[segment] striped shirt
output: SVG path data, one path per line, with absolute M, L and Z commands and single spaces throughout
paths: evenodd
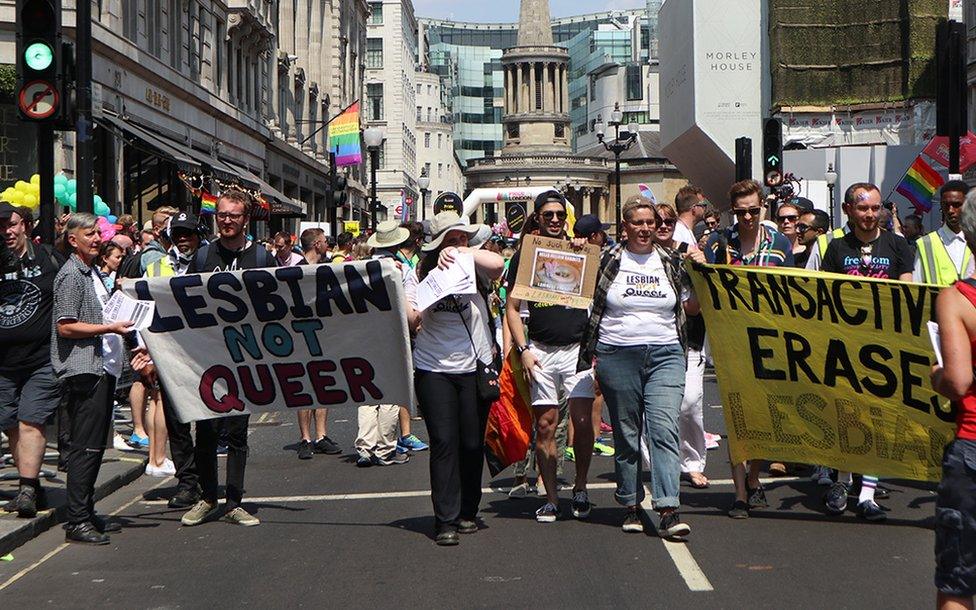
M 72 339 L 61 337 L 57 331 L 57 322 L 63 320 L 71 320 L 91 324 L 103 324 L 102 305 L 96 293 L 93 281 L 93 268 L 85 264 L 76 254 L 72 254 L 68 261 L 61 269 L 54 280 L 53 293 L 51 357 L 53 368 L 59 379 L 81 374 L 103 375 L 102 337 L 98 336 L 81 339 Z
M 741 241 L 736 226 L 714 233 L 708 240 L 704 252 L 708 263 L 753 266 L 794 266 L 794 260 L 791 247 L 787 238 L 778 232 L 761 225 L 759 229 L 760 233 L 758 237 L 759 245 L 753 252 L 742 254 L 741 249 Z

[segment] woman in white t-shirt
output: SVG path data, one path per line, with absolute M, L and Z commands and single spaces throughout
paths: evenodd
M 468 238 L 478 232 L 478 225 L 466 225 L 455 212 L 440 212 L 431 221 L 432 240 L 421 249 L 426 253 L 418 267 L 410 271 L 404 281 L 408 320 L 412 329 L 417 331 L 413 352 L 416 391 L 430 438 L 430 469 L 436 543 L 442 546 L 457 545 L 459 533 L 475 533 L 478 528 L 476 517 L 481 496 L 485 428 L 490 405 L 479 402 L 476 384 L 476 361 L 491 362 L 496 348 L 490 334 L 490 318 L 485 301 L 480 292 L 444 296 L 422 311 L 418 311 L 418 292 L 423 292 L 422 281 L 436 268 L 445 269 L 462 263 L 459 259 L 467 255 L 472 257 L 477 284 L 484 285 L 499 278 L 503 271 L 504 259 L 496 253 L 468 247 Z
M 661 516 L 658 532 L 661 537 L 682 537 L 691 529 L 679 519 L 679 438 L 677 422 L 685 381 L 685 313 L 698 313 L 698 304 L 693 296 L 678 253 L 656 243 L 656 228 L 660 218 L 652 203 L 642 200 L 626 202 L 622 211 L 625 241 L 604 256 L 590 320 L 581 344 L 579 369 L 595 359 L 595 373 L 610 412 L 615 444 L 616 500 L 628 509 L 623 525 L 625 532 L 639 532 L 644 530 L 638 509 L 644 495 L 639 451 L 640 439 L 643 433 L 651 455 L 651 488 L 654 507 Z M 688 255 L 701 262 L 701 252 Z

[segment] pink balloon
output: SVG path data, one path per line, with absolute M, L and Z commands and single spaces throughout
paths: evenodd
M 103 241 L 108 241 L 112 239 L 116 234 L 116 230 L 113 225 L 108 225 L 100 228 L 100 233 Z

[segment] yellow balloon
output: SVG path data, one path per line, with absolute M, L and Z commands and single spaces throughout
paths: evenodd
M 27 194 L 23 196 L 21 205 L 32 209 L 37 206 L 39 202 L 38 198 L 31 194 Z
M 35 186 L 39 186 L 40 182 L 40 178 L 39 174 L 35 174 L 30 177 L 30 184 Z
M 21 191 L 17 190 L 10 194 L 7 199 L 11 203 L 15 205 L 22 205 L 24 195 Z
M 34 184 L 32 183 L 29 187 L 28 192 L 32 194 L 36 197 L 39 197 L 39 184 Z
M 15 184 L 14 188 L 18 191 L 24 191 L 29 187 L 29 183 L 22 180 L 18 180 Z

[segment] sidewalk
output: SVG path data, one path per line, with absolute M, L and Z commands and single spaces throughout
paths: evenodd
M 42 479 L 42 485 L 46 490 L 49 508 L 40 512 L 34 519 L 17 518 L 16 513 L 7 513 L 0 510 L 0 556 L 3 556 L 49 529 L 63 522 L 64 518 L 66 496 L 65 491 L 65 473 L 56 471 L 56 460 L 45 460 L 43 470 L 55 472 L 56 478 Z M 146 456 L 145 452 L 124 452 L 109 448 L 105 454 L 95 488 L 95 498 L 96 502 L 107 496 L 141 476 L 145 470 Z M 0 503 L 4 504 L 15 495 L 18 487 L 18 479 L 0 480 Z M 1 475 L 15 475 L 17 470 L 13 467 L 0 468 Z

